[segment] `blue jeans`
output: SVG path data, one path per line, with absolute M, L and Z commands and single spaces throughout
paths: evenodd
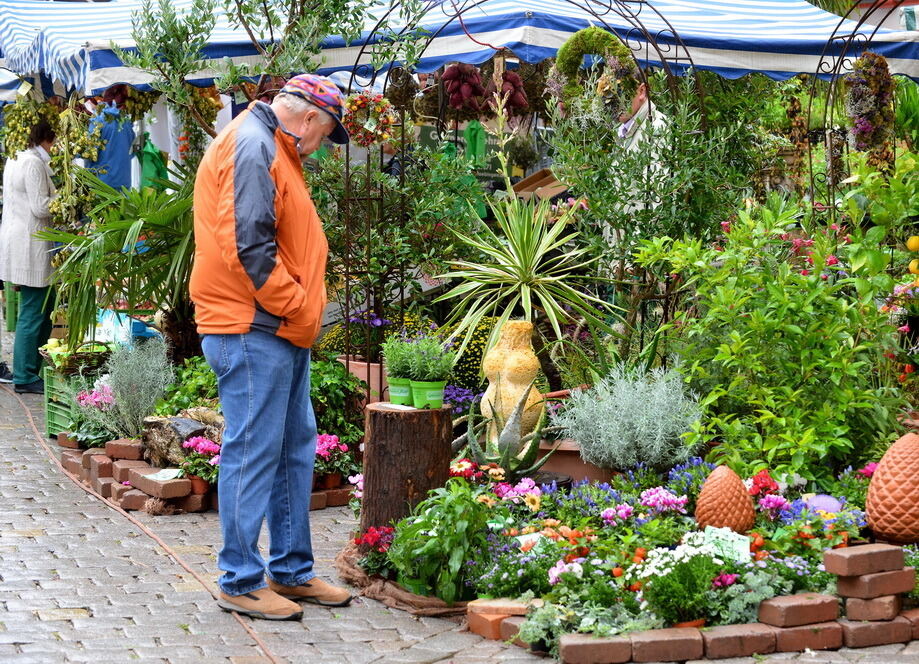
M 317 430 L 310 398 L 310 352 L 266 332 L 254 331 L 244 334 L 204 335 L 202 347 L 208 363 L 217 375 L 219 392 L 226 423 L 222 445 L 218 487 L 223 544 L 217 564 L 225 573 L 218 582 L 222 591 L 229 595 L 239 595 L 266 587 L 266 566 L 257 546 L 263 520 L 267 517 L 270 545 L 267 573 L 275 582 L 290 586 L 301 585 L 314 577 L 309 518 L 311 488 L 316 446 Z

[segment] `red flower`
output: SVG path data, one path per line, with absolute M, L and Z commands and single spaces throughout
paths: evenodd
M 754 496 L 772 494 L 779 492 L 779 485 L 770 477 L 768 470 L 764 469 L 752 477 L 752 485 L 749 490 L 749 493 Z

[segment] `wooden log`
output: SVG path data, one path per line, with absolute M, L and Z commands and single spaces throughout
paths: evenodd
M 385 402 L 367 404 L 365 413 L 367 440 L 364 447 L 363 464 L 363 492 L 360 527 L 362 533 L 370 527 L 386 526 L 406 516 L 415 505 L 426 497 L 429 490 L 443 486 L 449 477 L 452 435 L 452 415 L 450 406 L 435 410 L 406 408 Z

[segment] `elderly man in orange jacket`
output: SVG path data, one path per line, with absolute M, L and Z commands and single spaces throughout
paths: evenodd
M 316 151 L 325 137 L 337 143 L 347 143 L 348 135 L 341 123 L 344 99 L 334 83 L 321 76 L 301 75 L 290 79 L 270 105 L 256 101 L 227 127 L 208 148 L 198 170 L 194 193 L 195 259 L 190 285 L 204 354 L 216 374 L 226 424 L 221 453 L 219 482 L 220 516 L 224 542 L 217 561 L 221 569 L 219 606 L 227 610 L 273 620 L 301 618 L 303 609 L 294 600 L 309 601 L 328 606 L 344 606 L 352 600 L 349 592 L 315 577 L 310 534 L 309 507 L 317 432 L 310 396 L 310 349 L 319 331 L 326 300 L 324 281 L 328 242 L 301 173 L 301 157 Z M 271 542 L 267 568 L 258 548 L 259 532 L 266 517 Z

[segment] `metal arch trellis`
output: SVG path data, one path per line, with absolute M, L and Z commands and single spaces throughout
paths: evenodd
M 674 97 L 678 92 L 676 81 L 677 72 L 694 71 L 691 53 L 671 22 L 647 0 L 564 0 L 568 4 L 585 12 L 601 27 L 618 36 L 631 51 L 641 79 L 647 83 L 647 76 L 641 62 L 659 68 L 665 73 L 670 94 Z M 403 187 L 394 220 L 384 218 L 388 211 L 381 186 L 372 186 L 369 174 L 372 152 L 368 149 L 363 191 L 352 190 L 351 147 L 345 149 L 343 214 L 345 240 L 344 271 L 344 308 L 342 316 L 347 367 L 351 365 L 351 325 L 355 308 L 352 295 L 355 279 L 370 278 L 372 232 L 374 224 L 395 222 L 404 228 L 407 207 Z M 419 32 L 419 24 L 406 24 L 395 33 L 387 32 L 389 20 L 400 12 L 400 3 L 392 3 L 363 40 L 351 69 L 348 89 L 353 90 L 359 78 L 368 80 L 372 86 L 382 73 L 384 94 L 388 87 L 392 70 L 398 63 L 394 59 L 379 67 L 363 60 L 378 41 L 408 39 Z M 449 0 L 449 3 L 432 1 L 421 15 L 429 18 L 431 10 L 440 11 L 445 20 L 435 31 L 425 34 L 418 52 L 419 58 L 446 28 L 469 12 L 488 4 L 491 0 Z M 383 399 L 385 381 L 382 371 L 372 374 L 368 368 L 366 394 L 369 401 L 373 392 Z M 366 291 L 363 300 L 364 310 L 382 318 L 385 312 L 373 310 L 382 306 Z M 402 264 L 398 284 L 400 312 L 404 310 L 406 266 Z M 642 19 L 643 12 L 652 14 L 651 18 L 665 27 L 653 31 L 648 29 Z M 606 19 L 615 16 L 627 25 L 626 29 L 611 25 Z M 364 350 L 366 359 L 370 360 L 372 339 L 367 335 Z M 355 247 L 360 244 L 352 240 L 361 236 L 365 239 L 363 256 Z M 364 209 L 363 219 L 352 218 L 353 209 Z M 405 112 L 403 108 L 397 127 L 406 127 Z M 401 185 L 405 185 L 406 171 L 403 167 L 399 175 Z M 400 132 L 402 154 L 405 149 L 405 134 Z M 379 165 L 382 170 L 384 155 L 379 150 Z M 364 267 L 358 267 L 362 258 Z M 701 90 L 696 78 L 699 95 Z
M 835 126 L 835 102 L 839 94 L 838 88 L 843 76 L 851 71 L 854 59 L 869 49 L 876 34 L 885 20 L 903 4 L 906 0 L 873 0 L 870 6 L 865 9 L 860 1 L 856 0 L 843 14 L 823 48 L 811 82 L 810 95 L 806 117 L 809 126 L 813 111 L 814 100 L 817 95 L 818 81 L 822 78 L 829 78 L 829 87 L 821 121 L 823 143 L 826 155 L 826 170 L 822 173 L 815 173 L 814 165 L 813 142 L 808 141 L 809 193 L 811 201 L 811 214 L 825 213 L 830 221 L 835 221 L 838 211 L 837 195 L 839 182 L 846 177 L 846 164 L 842 154 L 847 142 L 839 136 Z M 857 20 L 849 18 L 858 10 L 862 10 Z M 881 12 L 880 20 L 869 23 L 869 19 L 876 19 Z M 824 195 L 826 201 L 817 200 Z M 851 28 L 847 27 L 849 23 L 855 23 Z

